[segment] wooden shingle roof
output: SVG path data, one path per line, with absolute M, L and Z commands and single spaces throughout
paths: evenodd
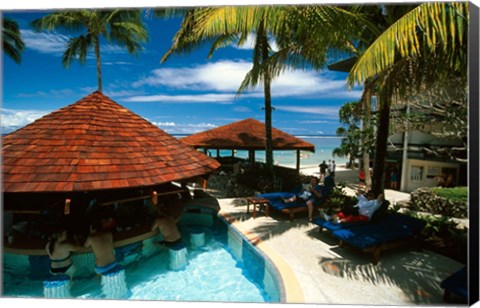
M 221 149 L 256 150 L 265 150 L 265 125 L 261 122 L 251 118 L 239 121 L 179 139 L 186 144 L 198 148 Z M 313 144 L 309 143 L 275 128 L 272 128 L 272 142 L 274 150 L 304 150 L 314 152 L 315 148 Z
M 207 174 L 218 168 L 219 162 L 186 145 L 139 116 L 118 104 L 99 92 L 94 92 L 73 104 L 55 111 L 8 135 L 3 138 L 2 155 L 3 192 L 65 192 L 138 187 L 154 185 L 187 179 Z

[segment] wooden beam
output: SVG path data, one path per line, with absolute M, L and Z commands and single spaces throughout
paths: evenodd
M 298 174 L 300 171 L 300 150 L 297 149 L 296 152 L 296 168 Z
M 139 196 L 141 197 L 135 197 L 123 199 L 118 200 L 99 203 L 100 206 L 105 206 L 112 205 L 117 203 L 121 203 L 139 200 L 142 200 L 152 198 L 152 195 L 148 194 L 150 195 Z M 168 195 L 185 192 L 187 190 L 185 189 L 177 189 L 179 190 L 169 191 L 170 192 L 157 193 L 157 196 L 161 196 Z

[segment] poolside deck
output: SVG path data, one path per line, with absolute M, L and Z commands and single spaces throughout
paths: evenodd
M 251 214 L 246 214 L 246 202 L 240 198 L 234 199 L 219 199 L 221 214 L 229 218 L 234 226 L 242 232 L 274 262 L 284 279 L 287 303 L 395 305 L 446 305 L 443 301 L 443 291 L 440 287 L 440 282 L 451 274 L 462 268 L 463 264 L 428 250 L 419 251 L 407 246 L 383 252 L 379 263 L 375 266 L 371 261 L 371 255 L 351 249 L 339 247 L 337 241 L 326 233 L 320 233 L 317 225 L 308 223 L 306 217 L 301 216 L 291 222 L 282 215 L 271 212 L 269 218 L 260 213 L 255 220 Z
M 268 218 L 260 212 L 254 220 L 252 213 L 246 214 L 246 198 L 218 198 L 222 214 L 230 219 L 233 225 L 242 232 L 266 254 L 277 267 L 284 278 L 287 303 L 378 305 L 447 305 L 443 300 L 443 290 L 440 286 L 441 281 L 464 266 L 463 264 L 428 250 L 419 251 L 412 247 L 405 246 L 383 252 L 378 265 L 373 265 L 371 255 L 352 249 L 339 247 L 337 240 L 325 233 L 320 233 L 318 226 L 308 223 L 306 215 L 300 215 L 292 222 L 284 215 L 271 210 Z M 336 175 L 336 182 L 347 182 L 346 192 L 354 193 L 357 181 L 355 171 L 340 168 Z M 401 202 L 410 198 L 410 194 L 387 189 L 385 193 L 388 200 L 395 202 Z M 301 170 L 305 174 L 318 175 L 318 168 L 312 167 Z

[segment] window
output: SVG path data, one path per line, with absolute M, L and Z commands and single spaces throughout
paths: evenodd
M 440 167 L 436 166 L 430 166 L 429 165 L 428 170 L 426 177 L 431 179 L 434 178 L 435 178 L 440 175 Z
M 422 182 L 423 180 L 424 167 L 422 166 L 411 166 L 410 179 L 411 181 L 418 182 Z

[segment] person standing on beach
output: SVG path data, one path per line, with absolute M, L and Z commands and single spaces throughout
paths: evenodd
M 332 160 L 331 165 L 330 171 L 330 175 L 334 177 L 335 175 L 336 165 L 334 160 Z
M 322 181 L 325 179 L 326 173 L 328 166 L 325 161 L 324 159 L 323 161 L 320 165 L 319 163 L 320 173 L 319 180 Z

